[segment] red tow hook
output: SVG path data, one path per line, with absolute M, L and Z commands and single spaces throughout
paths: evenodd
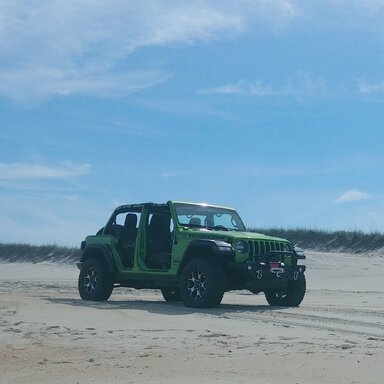
M 276 275 L 277 278 L 280 278 L 284 272 L 284 270 L 283 265 L 282 265 L 278 262 L 270 262 L 269 264 L 270 268 L 270 272 Z

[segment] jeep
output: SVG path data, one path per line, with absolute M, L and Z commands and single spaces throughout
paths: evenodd
M 116 208 L 104 227 L 98 231 L 96 235 L 87 236 L 81 244 L 81 257 L 77 265 L 79 269 L 78 289 L 82 300 L 107 301 L 115 287 L 131 287 L 137 289 L 160 289 L 166 302 L 182 301 L 186 307 L 205 308 L 219 306 L 225 292 L 232 290 L 248 290 L 255 294 L 263 292 L 270 306 L 299 306 L 304 297 L 306 288 L 305 272 L 306 266 L 298 264 L 298 260 L 305 258 L 303 251 L 284 239 L 247 231 L 239 215 L 234 209 L 213 205 L 171 201 L 163 204 L 150 203 L 123 205 Z

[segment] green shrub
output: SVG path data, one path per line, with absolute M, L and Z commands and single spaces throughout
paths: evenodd
M 0 243 L 0 261 L 13 262 L 30 262 L 35 263 L 44 261 L 53 262 L 71 263 L 80 259 L 80 249 L 53 245 L 41 245 L 41 246 L 25 244 L 4 244 Z
M 270 228 L 251 228 L 250 231 L 264 233 L 268 235 L 285 238 L 305 249 L 309 249 L 323 251 L 337 251 L 357 253 L 370 252 L 377 250 L 384 247 L 384 234 L 376 232 L 372 233 L 365 233 L 361 231 L 334 231 L 307 229 L 298 228 L 294 229 Z

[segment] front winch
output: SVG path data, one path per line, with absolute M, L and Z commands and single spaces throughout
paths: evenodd
M 282 277 L 281 276 L 285 271 L 284 267 L 283 269 L 282 267 L 282 263 L 276 262 L 269 262 L 270 272 L 276 274 L 276 277 L 278 278 Z

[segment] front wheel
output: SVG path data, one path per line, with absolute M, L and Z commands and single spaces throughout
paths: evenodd
M 98 259 L 94 258 L 89 258 L 84 264 L 80 272 L 78 282 L 78 288 L 80 296 L 83 300 L 104 301 L 108 300 L 113 290 L 113 282 L 109 273 L 105 269 L 102 263 Z
M 279 291 L 275 290 L 265 291 L 265 296 L 267 301 L 271 306 L 275 306 L 296 307 L 300 305 L 305 295 L 306 287 L 306 280 L 304 274 L 300 274 L 296 280 L 289 281 L 287 289 L 284 291 Z
M 216 307 L 220 304 L 223 297 L 225 278 L 223 269 L 218 263 L 200 258 L 196 258 L 188 262 L 182 273 L 180 287 L 180 292 L 182 300 L 187 307 L 202 308 Z

